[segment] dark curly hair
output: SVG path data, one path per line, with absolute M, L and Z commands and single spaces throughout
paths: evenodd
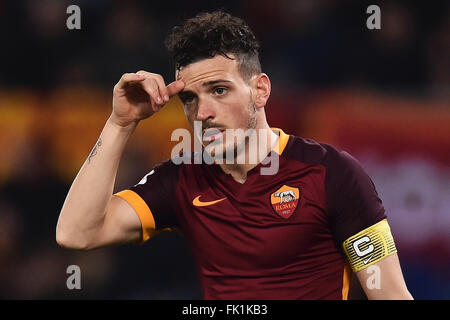
M 242 77 L 247 80 L 253 75 L 261 72 L 258 49 L 259 49 L 259 44 L 250 28 L 243 20 L 222 11 L 216 11 L 209 13 L 201 13 L 192 18 L 186 20 L 182 26 L 177 26 L 172 29 L 165 42 L 167 48 L 173 59 L 175 66 L 178 71 L 185 66 L 203 59 L 212 58 L 217 55 L 221 55 L 227 58 L 232 59 L 228 54 L 233 54 L 236 58 L 238 63 L 238 67 Z

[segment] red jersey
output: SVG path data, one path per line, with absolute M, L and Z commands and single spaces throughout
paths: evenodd
M 289 135 L 279 129 L 279 171 L 274 175 L 260 175 L 261 163 L 249 171 L 245 183 L 239 183 L 217 165 L 197 164 L 175 164 L 169 160 L 156 167 L 136 185 L 117 194 L 127 201 L 134 208 L 142 223 L 142 242 L 159 232 L 177 229 L 183 233 L 191 249 L 205 299 L 346 299 L 351 271 L 341 244 L 348 238 L 386 218 L 384 209 L 371 180 L 356 160 L 347 153 L 336 149 L 329 145 Z

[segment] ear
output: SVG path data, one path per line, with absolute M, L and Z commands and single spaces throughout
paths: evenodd
M 254 94 L 254 103 L 256 108 L 261 108 L 265 106 L 269 98 L 271 91 L 271 85 L 269 77 L 264 73 L 261 73 L 255 77 L 252 81 L 252 87 Z

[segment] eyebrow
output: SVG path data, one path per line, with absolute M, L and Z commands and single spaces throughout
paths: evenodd
M 202 82 L 202 87 L 206 87 L 214 85 L 220 83 L 229 83 L 233 82 L 229 80 L 219 79 L 217 80 L 208 81 L 203 83 Z M 179 95 L 186 96 L 195 95 L 192 91 L 188 90 L 183 90 L 179 92 Z
M 217 84 L 218 83 L 229 83 L 232 81 L 227 80 L 219 79 L 217 80 L 209 81 L 202 84 L 203 87 L 205 87 Z

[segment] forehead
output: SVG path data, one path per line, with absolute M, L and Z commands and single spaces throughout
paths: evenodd
M 207 81 L 211 81 L 215 79 L 219 79 L 234 81 L 241 78 L 238 68 L 238 62 L 233 55 L 229 55 L 233 60 L 227 58 L 221 55 L 217 55 L 214 57 L 209 59 L 205 59 L 189 64 L 176 73 L 176 80 L 182 80 L 185 84 L 185 88 L 186 88 L 192 85 L 200 84 Z

